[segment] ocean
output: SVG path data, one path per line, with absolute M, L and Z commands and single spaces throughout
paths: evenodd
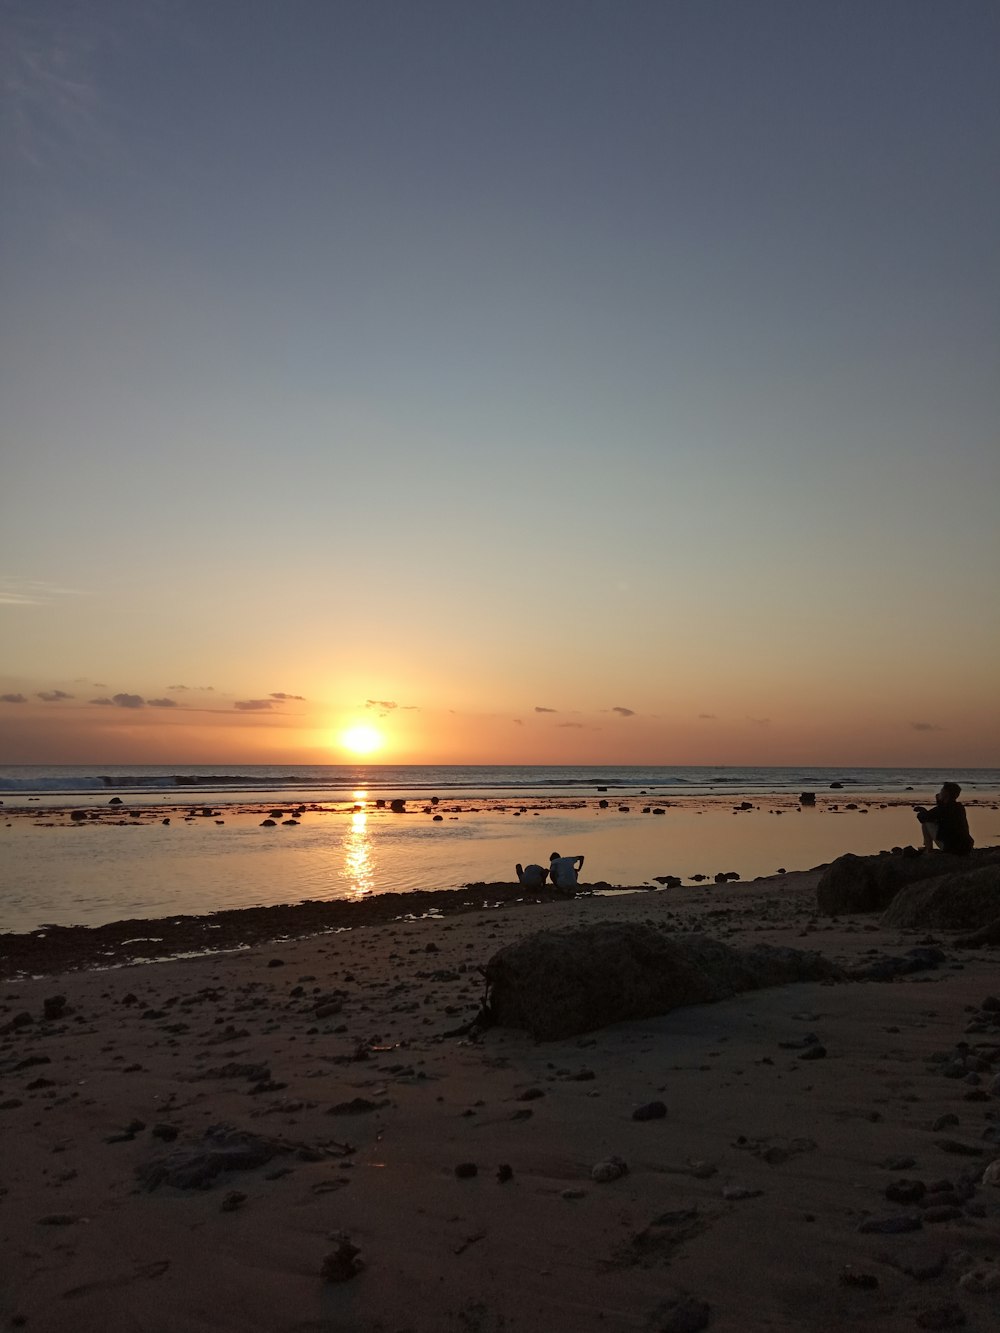
M 977 845 L 1000 842 L 1000 771 L 848 768 L 401 766 L 360 764 L 319 766 L 69 766 L 5 767 L 0 774 L 0 932 L 209 912 L 215 910 L 423 889 L 457 889 L 474 882 L 513 882 L 515 862 L 547 864 L 550 852 L 585 856 L 582 883 L 655 887 L 656 876 L 708 877 L 710 893 L 726 894 L 710 881 L 722 871 L 747 879 L 820 865 L 847 851 L 865 854 L 920 840 L 912 804 L 928 803 L 945 778 L 960 781 Z M 801 791 L 815 791 L 817 806 L 799 806 Z
M 344 799 L 357 789 L 381 796 L 446 793 L 487 796 L 577 793 L 604 787 L 616 793 L 636 793 L 644 789 L 663 795 L 681 795 L 794 793 L 804 789 L 829 789 L 835 782 L 860 793 L 891 794 L 914 790 L 936 790 L 944 779 L 958 780 L 968 792 L 1000 790 L 1000 769 L 946 770 L 922 768 L 601 766 L 391 765 L 362 763 L 347 765 L 245 765 L 241 766 L 191 765 L 172 768 L 162 765 L 0 766 L 0 798 L 83 798 L 126 794 L 132 802 L 148 796 L 210 796 L 215 802 L 250 795 L 311 800 Z

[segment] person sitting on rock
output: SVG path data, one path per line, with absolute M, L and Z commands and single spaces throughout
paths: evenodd
M 573 891 L 578 885 L 578 871 L 583 868 L 584 856 L 562 856 L 557 852 L 553 852 L 550 856 L 549 872 L 553 886 L 561 890 Z
M 524 868 L 519 862 L 515 867 L 519 883 L 528 889 L 540 889 L 544 887 L 549 874 L 549 870 L 537 864 L 530 864 Z
M 944 783 L 935 797 L 934 808 L 916 807 L 916 813 L 923 830 L 923 850 L 930 852 L 936 846 L 943 852 L 955 855 L 966 855 L 972 850 L 974 843 L 969 831 L 965 807 L 957 800 L 961 793 L 961 785 L 950 781 Z

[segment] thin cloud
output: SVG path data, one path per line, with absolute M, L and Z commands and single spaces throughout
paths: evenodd
M 36 697 L 46 702 L 55 702 L 74 698 L 75 696 L 70 693 L 58 689 L 51 691 L 41 691 L 37 693 Z
M 22 704 L 27 702 L 27 697 L 20 693 L 5 693 L 0 696 L 0 702 L 12 704 Z
M 938 725 L 930 722 L 915 721 L 910 723 L 911 729 L 920 732 L 937 732 L 944 729 Z
M 619 715 L 624 718 L 632 717 L 636 715 L 634 710 L 621 706 L 614 706 L 610 711 Z
M 174 708 L 178 706 L 177 701 L 167 697 L 159 699 L 149 699 L 147 702 L 150 707 L 161 708 Z
M 390 711 L 395 710 L 399 705 L 394 701 L 367 699 L 364 707 L 374 709 L 380 709 L 386 711 Z
M 267 699 L 253 699 L 238 701 L 234 702 L 233 706 L 235 710 L 243 712 L 251 712 L 266 711 L 272 709 L 274 705 L 274 701 L 268 697 Z
M 118 693 L 110 697 L 111 701 L 114 706 L 127 709 L 137 709 L 141 708 L 146 704 L 144 699 L 141 695 L 126 693 Z
M 113 702 L 111 698 L 105 697 L 98 698 L 90 699 L 89 703 L 93 705 L 104 706 L 113 706 Z
M 586 729 L 585 724 L 578 722 L 562 722 L 556 725 L 560 728 L 569 729 Z
M 192 687 L 184 684 L 174 684 L 166 686 L 168 690 L 175 693 L 180 692 L 213 692 L 215 687 L 211 686 Z
M 280 701 L 305 701 L 305 696 L 281 692 L 272 692 L 269 697 L 273 700 Z
M 717 715 L 711 713 L 703 712 L 697 715 L 699 720 L 717 720 Z
M 534 711 L 537 714 L 555 714 L 559 711 L 552 708 L 539 706 L 535 706 Z
M 76 590 L 65 588 L 50 582 L 18 578 L 11 576 L 0 576 L 0 605 L 15 606 L 32 606 L 49 604 L 58 597 L 63 596 L 77 595 Z
M 512 721 L 514 725 L 523 726 L 523 720 L 519 718 L 513 718 Z
M 768 717 L 763 717 L 761 718 L 748 718 L 748 721 L 757 726 L 762 727 L 770 726 L 771 719 Z

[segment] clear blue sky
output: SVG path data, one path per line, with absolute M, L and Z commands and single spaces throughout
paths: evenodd
M 394 701 L 385 758 L 998 762 L 997 670 L 1000 129 L 1000 10 L 994 3 L 744 2 L 338 0 L 10 0 L 1 7 L 5 206 L 0 217 L 2 449 L 0 637 L 0 749 L 19 758 L 275 753 L 311 757 L 374 699 Z M 159 710 L 90 704 L 115 694 L 173 701 Z M 306 697 L 242 711 L 233 702 L 281 693 Z

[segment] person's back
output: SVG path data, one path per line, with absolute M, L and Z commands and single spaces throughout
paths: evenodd
M 578 870 L 583 866 L 584 856 L 560 856 L 557 852 L 553 852 L 550 857 L 549 872 L 553 886 L 562 890 L 570 890 L 576 888 L 578 883 Z
M 537 864 L 531 864 L 524 866 L 517 864 L 516 869 L 518 880 L 523 886 L 532 889 L 540 889 L 544 887 L 549 871 L 545 868 Z

